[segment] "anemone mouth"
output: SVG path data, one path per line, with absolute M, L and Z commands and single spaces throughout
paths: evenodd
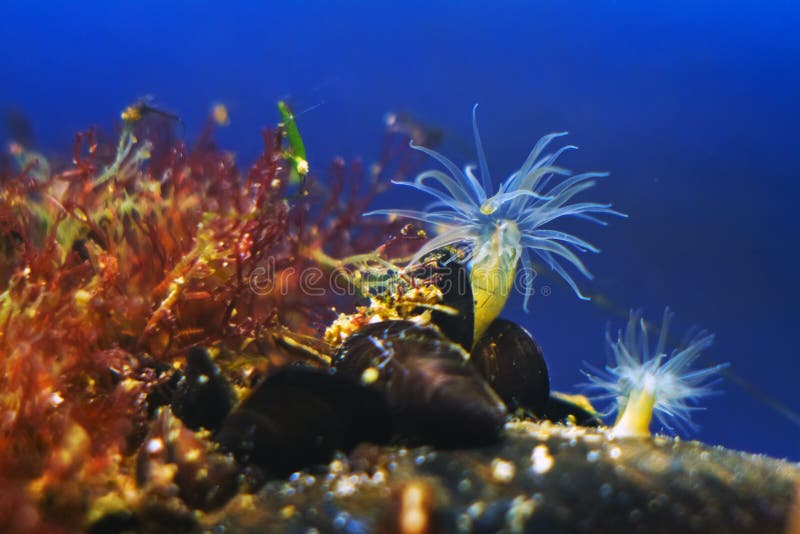
M 487 201 L 482 203 L 479 209 L 482 214 L 487 215 L 491 215 L 496 211 L 498 206 L 494 203 Z

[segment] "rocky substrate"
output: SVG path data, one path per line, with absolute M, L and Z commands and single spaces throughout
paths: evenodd
M 349 457 L 339 456 L 323 469 L 297 472 L 283 482 L 270 482 L 255 495 L 238 495 L 221 510 L 200 518 L 201 526 L 219 532 L 341 532 L 350 533 L 373 532 L 650 532 L 786 532 L 791 526 L 800 472 L 797 464 L 658 435 L 647 439 L 613 439 L 602 429 L 525 421 L 507 423 L 504 439 L 494 445 L 463 450 L 360 445 Z

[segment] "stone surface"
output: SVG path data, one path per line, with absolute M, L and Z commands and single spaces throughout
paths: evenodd
M 597 532 L 783 532 L 794 501 L 800 470 L 796 464 L 665 437 L 620 440 L 610 439 L 602 429 L 514 421 L 507 425 L 505 440 L 491 446 L 462 450 L 413 449 L 362 445 L 349 456 L 336 459 L 324 469 L 293 474 L 286 482 L 271 482 L 255 495 L 235 497 L 224 509 L 200 519 L 202 526 L 226 532 L 307 532 L 310 527 L 322 532 Z

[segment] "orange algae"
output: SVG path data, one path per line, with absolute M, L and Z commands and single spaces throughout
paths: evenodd
M 94 505 L 113 496 L 125 510 L 136 506 L 134 455 L 148 431 L 147 396 L 160 381 L 152 361 L 178 367 L 188 348 L 199 344 L 226 348 L 231 353 L 259 358 L 268 366 L 282 364 L 290 357 L 275 346 L 272 335 L 288 329 L 297 334 L 315 335 L 338 297 L 298 289 L 300 271 L 313 263 L 314 250 L 338 256 L 373 250 L 388 235 L 400 228 L 388 224 L 363 226 L 359 215 L 377 188 L 376 175 L 363 191 L 358 185 L 367 175 L 359 165 L 348 167 L 340 160 L 331 165 L 332 191 L 310 178 L 291 193 L 281 129 L 264 131 L 264 151 L 246 172 L 240 171 L 232 155 L 215 147 L 211 124 L 192 149 L 172 137 L 168 121 L 153 120 L 125 126 L 116 149 L 90 132 L 77 134 L 72 167 L 43 178 L 35 162 L 13 175 L 4 165 L 0 194 L 0 458 L 0 529 L 69 531 L 84 528 Z M 253 285 L 254 275 L 269 277 L 270 291 Z M 389 169 L 392 163 L 384 158 L 379 168 Z

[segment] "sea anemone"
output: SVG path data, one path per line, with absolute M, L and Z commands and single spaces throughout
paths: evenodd
M 696 429 L 691 420 L 691 412 L 702 408 L 695 405 L 697 400 L 715 393 L 709 380 L 729 364 L 725 363 L 696 370 L 691 369 L 692 364 L 713 344 L 714 335 L 702 330 L 690 332 L 681 349 L 673 349 L 668 355 L 666 348 L 669 324 L 673 315 L 667 307 L 664 313 L 662 325 L 654 352 L 650 351 L 647 328 L 640 311 L 631 311 L 624 333 L 620 330 L 615 341 L 610 332 L 606 332 L 606 342 L 613 362 L 603 370 L 593 369 L 595 374 L 583 371 L 590 381 L 586 388 L 601 392 L 595 399 L 613 399 L 617 402 L 609 411 L 617 411 L 617 418 L 611 434 L 618 437 L 650 436 L 649 428 L 653 413 L 666 428 L 674 431 L 674 427 Z
M 410 218 L 433 224 L 442 230 L 440 234 L 426 243 L 413 258 L 412 265 L 433 250 L 449 245 L 466 244 L 467 259 L 471 261 L 471 282 L 476 311 L 475 340 L 500 312 L 508 296 L 520 260 L 526 272 L 524 307 L 527 312 L 529 299 L 533 292 L 533 273 L 529 251 L 533 252 L 566 281 L 580 299 L 587 300 L 560 261 L 565 260 L 587 278 L 593 277 L 575 252 L 600 252 L 595 246 L 571 234 L 548 228 L 549 224 L 560 217 L 574 216 L 605 225 L 596 215 L 624 215 L 612 209 L 610 204 L 587 202 L 569 203 L 572 198 L 595 184 L 595 178 L 606 176 L 606 173 L 589 172 L 575 175 L 555 164 L 560 155 L 575 146 L 565 146 L 552 153 L 543 153 L 549 143 L 567 132 L 548 134 L 538 141 L 521 167 L 507 178 L 494 193 L 486 159 L 477 127 L 477 103 L 473 109 L 473 128 L 481 179 L 476 178 L 474 165 L 465 165 L 463 172 L 448 158 L 430 149 L 412 144 L 411 146 L 437 160 L 450 174 L 433 169 L 423 172 L 411 182 L 393 182 L 426 192 L 437 199 L 423 211 L 391 209 L 373 211 L 366 215 L 385 214 Z M 550 184 L 556 175 L 568 177 L 556 184 Z

